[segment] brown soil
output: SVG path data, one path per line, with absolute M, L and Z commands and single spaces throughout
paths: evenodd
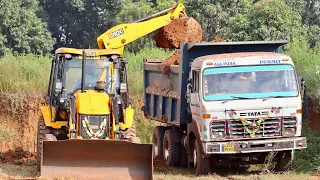
M 311 124 L 309 124 L 312 130 L 316 131 L 320 131 L 320 107 L 319 100 L 313 100 L 309 99 L 309 105 L 308 103 L 309 109 L 308 107 L 309 111 L 309 123 Z
M 154 165 L 154 169 L 159 170 L 167 170 L 168 168 L 166 165 L 165 160 L 164 162 L 164 157 L 161 155 L 156 156 L 153 160 Z
M 179 65 L 180 59 L 180 51 L 179 49 L 175 51 L 174 54 L 169 57 L 163 61 L 163 70 L 164 74 L 169 75 L 170 75 L 170 65 Z
M 188 17 L 182 17 L 184 18 L 179 18 L 172 21 L 171 23 L 164 27 L 160 29 L 156 35 L 155 34 L 154 39 L 156 42 L 156 46 L 162 48 L 179 48 L 181 43 L 184 42 L 200 42 L 202 38 L 202 31 L 201 26 L 197 21 L 192 18 Z
M 17 165 L 21 165 L 26 163 L 29 160 L 35 160 L 35 154 L 29 152 L 24 150 L 20 147 L 19 147 L 14 150 L 10 150 L 6 152 L 1 154 L 0 158 L 0 162 L 3 163 L 13 163 Z
M 0 137 L 0 153 L 3 153 L 13 149 L 21 148 L 26 151 L 33 153 L 35 152 L 36 136 L 38 117 L 38 103 L 41 101 L 42 97 L 37 95 L 8 94 L 0 93 L 0 101 L 1 105 L 0 112 L 0 124 L 8 126 L 10 129 L 10 138 Z

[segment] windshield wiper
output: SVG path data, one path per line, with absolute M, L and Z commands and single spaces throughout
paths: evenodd
M 230 101 L 234 100 L 243 99 L 255 99 L 253 98 L 246 97 L 236 96 L 229 96 L 235 99 L 231 99 L 223 101 L 222 104 L 223 104 Z
M 284 98 L 289 96 L 269 96 L 262 99 L 264 100 L 261 101 L 265 101 L 273 98 Z
M 248 97 L 235 96 L 231 96 L 232 98 L 239 99 L 253 99 Z

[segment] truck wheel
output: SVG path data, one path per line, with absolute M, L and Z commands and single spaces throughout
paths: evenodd
M 159 155 L 163 155 L 163 140 L 165 132 L 165 127 L 159 126 L 158 126 L 154 128 L 153 133 L 152 139 L 153 147 L 153 158 L 154 158 Z
M 185 142 L 184 142 L 186 139 L 185 140 L 186 136 L 185 134 L 183 137 L 182 135 L 180 147 L 181 149 L 180 162 L 180 166 L 183 167 L 188 167 L 188 155 L 187 150 L 185 146 Z
M 168 167 L 173 166 L 179 166 L 180 162 L 180 142 L 178 141 L 179 142 L 175 141 L 179 138 L 177 133 L 172 129 L 167 129 L 165 132 L 165 134 L 163 140 L 163 153 L 165 162 Z
M 280 172 L 291 170 L 292 166 L 293 159 L 294 157 L 293 152 L 294 154 L 293 150 L 289 150 L 287 151 L 279 151 L 276 156 L 276 162 L 275 171 Z
M 202 152 L 201 154 L 200 146 L 197 139 L 195 139 L 194 144 L 193 152 L 194 164 L 196 171 L 196 176 L 203 175 L 208 175 L 206 174 L 210 173 L 210 159 L 207 157 L 202 157 Z
M 37 167 L 38 172 L 40 172 L 41 160 L 42 148 L 43 140 L 54 140 L 55 136 L 54 137 L 52 133 L 50 136 L 51 131 L 47 126 L 46 128 L 43 117 L 40 117 L 39 121 L 38 122 L 37 139 L 37 151 L 36 155 Z

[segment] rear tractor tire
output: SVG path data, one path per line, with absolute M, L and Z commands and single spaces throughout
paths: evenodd
M 136 137 L 136 129 L 135 124 L 136 123 L 132 122 L 132 126 L 124 131 L 123 134 L 124 138 L 128 139 L 129 142 L 136 143 L 141 143 L 140 138 L 138 137 Z
M 180 145 L 181 147 L 179 132 L 175 131 L 175 130 L 170 128 L 165 131 L 165 134 L 163 140 L 163 153 L 165 162 L 168 167 L 176 167 L 180 165 Z
M 39 121 L 38 122 L 37 140 L 37 151 L 36 155 L 37 167 L 38 172 L 40 172 L 41 162 L 42 148 L 43 144 L 43 140 L 48 141 L 57 141 L 56 137 L 52 134 L 51 135 L 51 130 L 47 127 L 45 125 L 43 117 L 40 117 Z
M 163 154 L 163 140 L 166 128 L 162 126 L 158 126 L 154 128 L 152 137 L 153 151 L 153 158 L 157 157 L 158 156 L 162 156 Z

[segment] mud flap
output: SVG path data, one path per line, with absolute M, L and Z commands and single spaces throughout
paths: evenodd
M 62 177 L 78 179 L 107 179 L 114 180 L 129 179 L 140 180 L 145 179 L 147 180 L 152 179 L 153 173 L 152 144 L 137 144 L 126 141 L 112 140 L 67 140 L 63 141 L 43 141 L 43 150 L 41 164 L 41 177 L 46 178 L 62 178 Z

